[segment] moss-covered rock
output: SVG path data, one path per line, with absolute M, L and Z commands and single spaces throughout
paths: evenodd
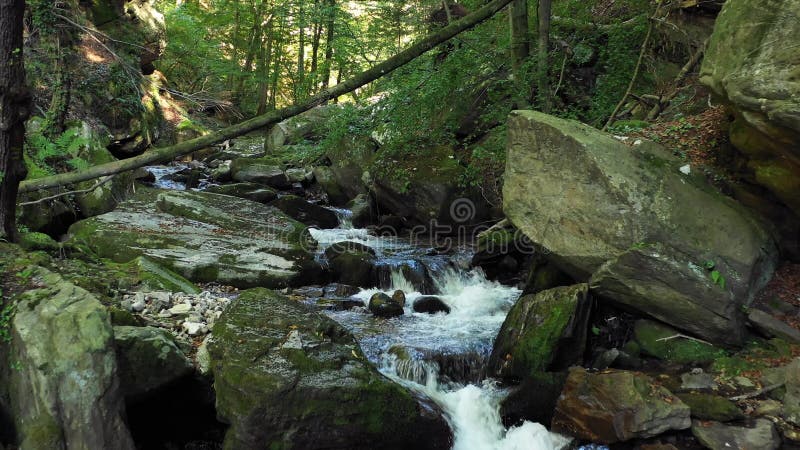
M 399 316 L 404 314 L 403 305 L 393 297 L 391 297 L 381 292 L 373 294 L 369 301 L 368 306 L 369 311 L 373 313 L 376 316 L 384 318 L 390 318 Z
M 308 281 L 306 277 L 315 277 L 320 270 L 309 250 L 314 248 L 315 243 L 303 225 L 289 218 L 277 209 L 241 199 L 214 194 L 185 191 L 165 191 L 140 189 L 136 197 L 122 204 L 112 212 L 76 223 L 70 229 L 70 243 L 84 245 L 101 257 L 124 263 L 143 256 L 195 282 L 217 281 L 242 287 L 263 286 L 284 286 Z
M 678 331 L 668 326 L 647 320 L 640 320 L 635 323 L 634 330 L 634 337 L 642 352 L 649 355 L 662 360 L 679 363 L 698 363 L 709 362 L 728 355 L 724 350 L 702 342 L 681 337 Z
M 121 269 L 130 272 L 139 285 L 139 288 L 144 291 L 158 291 L 183 292 L 190 294 L 199 294 L 200 290 L 196 285 L 182 276 L 166 268 L 146 257 L 140 256 L 129 262 L 122 265 Z
M 356 286 L 375 286 L 377 279 L 375 263 L 376 259 L 374 255 L 367 252 L 352 250 L 345 250 L 329 260 L 329 264 L 331 272 L 335 281 L 341 283 Z
M 712 420 L 722 422 L 727 422 L 744 418 L 743 412 L 732 402 L 726 398 L 716 395 L 693 392 L 688 393 L 679 393 L 675 395 L 691 409 L 691 417 L 702 420 Z
M 572 286 L 555 288 L 520 298 L 508 314 L 497 336 L 489 362 L 490 374 L 504 378 L 523 379 L 541 372 L 565 370 L 572 365 L 580 362 L 586 345 L 587 325 L 592 305 L 586 283 Z
M 33 232 L 31 233 L 25 233 L 19 236 L 19 244 L 24 250 L 33 251 L 39 250 L 49 252 L 55 252 L 61 249 L 60 244 L 44 233 Z
M 9 386 L 11 413 L 15 420 L 21 448 L 98 448 L 133 449 L 134 445 L 124 420 L 124 406 L 117 375 L 112 328 L 106 310 L 92 294 L 66 281 L 58 275 L 42 268 L 35 267 L 29 270 L 29 275 L 38 287 L 20 295 L 12 322 L 10 360 L 18 369 L 10 371 Z
M 267 158 L 239 158 L 232 161 L 230 168 L 232 178 L 239 182 L 247 182 L 259 184 L 280 190 L 287 189 L 292 186 L 282 167 L 274 164 L 273 161 Z
M 388 380 L 369 364 L 351 334 L 335 322 L 303 304 L 295 302 L 266 289 L 253 289 L 242 293 L 226 310 L 213 328 L 214 339 L 208 345 L 215 382 L 218 416 L 231 425 L 226 435 L 224 447 L 228 449 L 300 449 L 307 448 L 354 449 L 449 448 L 449 431 L 442 421 L 424 410 L 406 390 Z
M 235 183 L 215 186 L 205 189 L 206 192 L 228 195 L 245 199 L 261 203 L 268 203 L 278 197 L 276 191 L 268 187 L 254 183 Z
M 683 163 L 658 145 L 644 141 L 640 145 L 628 146 L 610 136 L 584 124 L 531 111 L 514 111 L 508 120 L 509 145 L 504 186 L 504 211 L 511 222 L 536 244 L 550 251 L 547 257 L 576 280 L 584 280 L 607 264 L 611 265 L 602 280 L 591 280 L 592 289 L 635 310 L 714 342 L 741 345 L 744 335 L 744 320 L 740 306 L 750 301 L 773 273 L 778 257 L 776 242 L 769 228 L 754 214 L 708 185 L 701 175 L 685 175 L 678 169 Z M 703 268 L 707 264 L 713 265 L 717 278 Z

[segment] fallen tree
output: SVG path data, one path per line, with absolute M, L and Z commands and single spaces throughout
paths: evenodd
M 399 68 L 440 44 L 490 18 L 512 1 L 510 0 L 493 0 L 481 8 L 427 36 L 407 49 L 346 81 L 324 90 L 303 103 L 272 111 L 210 134 L 203 136 L 168 147 L 156 148 L 136 157 L 95 166 L 81 171 L 71 172 L 25 181 L 19 185 L 19 192 L 23 193 L 68 185 L 134 169 L 153 163 L 171 161 L 177 157 L 276 123 L 299 114 L 332 99 L 350 92 L 375 80 Z

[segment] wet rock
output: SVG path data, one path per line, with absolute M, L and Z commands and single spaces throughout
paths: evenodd
M 269 203 L 277 198 L 277 194 L 275 190 L 255 183 L 236 183 L 232 184 L 213 186 L 204 190 L 207 192 L 228 195 L 245 199 L 260 203 Z
M 351 334 L 337 323 L 301 303 L 294 302 L 264 288 L 243 292 L 229 307 L 214 327 L 214 339 L 208 345 L 215 382 L 218 416 L 231 425 L 225 437 L 225 448 L 248 449 L 264 448 L 389 449 L 404 448 L 449 449 L 450 432 L 442 419 L 418 404 L 408 391 L 384 377 L 369 363 Z M 293 345 L 286 345 L 294 332 Z
M 11 323 L 10 360 L 15 361 L 19 369 L 9 371 L 8 388 L 11 415 L 15 421 L 21 448 L 40 449 L 59 448 L 100 449 L 133 449 L 134 445 L 124 420 L 124 404 L 117 374 L 118 369 L 114 349 L 113 330 L 105 308 L 92 294 L 64 280 L 58 275 L 41 268 L 34 268 L 30 277 L 40 287 L 22 294 Z
M 449 306 L 441 299 L 435 296 L 421 296 L 414 300 L 413 307 L 414 312 L 421 313 L 434 314 L 442 312 L 446 314 L 449 314 L 451 310 Z
M 705 420 L 711 420 L 721 422 L 727 422 L 742 419 L 745 417 L 742 411 L 731 401 L 724 397 L 710 394 L 692 392 L 675 394 L 691 409 L 691 416 L 696 419 Z
M 292 292 L 294 295 L 298 295 L 307 298 L 320 298 L 324 296 L 325 292 L 323 287 L 319 286 L 305 286 L 299 288 L 293 289 Z
M 335 228 L 339 225 L 338 216 L 331 210 L 309 202 L 299 197 L 292 195 L 285 195 L 271 202 L 271 205 L 279 209 L 294 219 L 306 225 L 324 229 Z
M 337 205 L 343 205 L 347 203 L 350 198 L 343 192 L 336 179 L 331 168 L 326 166 L 318 166 L 313 169 L 314 178 L 325 193 L 332 204 Z
M 375 261 L 375 257 L 368 253 L 355 251 L 346 251 L 337 255 L 333 259 L 329 259 L 329 266 L 335 280 L 345 284 L 356 286 L 374 286 Z
M 646 142 L 630 147 L 589 126 L 531 111 L 514 111 L 508 120 L 509 146 L 504 185 L 504 211 L 511 222 L 536 244 L 550 250 L 548 258 L 574 279 L 584 280 L 591 276 L 590 287 L 599 296 L 714 343 L 740 345 L 744 338 L 744 319 L 741 306 L 754 298 L 773 272 L 777 261 L 777 246 L 769 229 L 753 214 L 731 199 L 715 191 L 700 174 L 686 175 L 677 170 L 683 163 L 659 145 Z M 713 262 L 717 277 L 701 265 Z M 726 237 L 732 235 L 741 237 L 734 242 Z M 712 224 L 706 217 L 716 217 Z
M 789 342 L 800 343 L 800 331 L 790 326 L 786 323 L 765 312 L 758 309 L 750 309 L 748 316 L 748 322 L 760 333 L 769 338 L 777 337 Z
M 70 243 L 85 245 L 99 256 L 123 263 L 144 256 L 190 280 L 198 282 L 217 282 L 238 287 L 263 286 L 280 286 L 306 284 L 319 277 L 321 270 L 311 252 L 316 244 L 304 226 L 288 217 L 278 209 L 242 199 L 203 192 L 150 190 L 141 188 L 136 196 L 109 213 L 76 223 L 70 229 Z
M 306 183 L 312 179 L 313 179 L 313 173 L 309 172 L 302 168 L 290 168 L 285 171 L 287 177 L 291 183 Z
M 402 306 L 405 306 L 406 298 L 405 293 L 401 290 L 395 290 L 392 295 L 392 300 Z
M 376 316 L 384 318 L 390 318 L 400 316 L 404 314 L 403 306 L 384 293 L 379 292 L 373 295 L 370 299 L 368 305 L 368 310 Z
M 325 287 L 325 297 L 340 297 L 338 298 L 348 297 L 352 296 L 356 294 L 362 289 L 358 288 L 360 287 L 337 283 L 333 283 Z
M 745 449 L 754 449 L 773 450 L 779 448 L 781 444 L 781 440 L 772 422 L 765 419 L 756 419 L 752 427 L 746 427 L 727 425 L 717 422 L 702 422 L 696 420 L 692 422 L 692 433 L 699 442 L 707 448 L 714 450 Z
M 359 307 L 364 307 L 363 301 L 354 299 L 320 299 L 316 304 L 328 310 L 337 311 L 343 311 L 348 310 Z
M 571 368 L 564 389 L 557 403 L 552 423 L 552 430 L 595 442 L 608 444 L 638 438 L 649 438 L 670 430 L 681 430 L 691 427 L 690 411 L 687 406 L 667 390 L 659 386 L 649 377 L 641 373 L 617 371 L 590 373 L 581 368 Z
M 359 252 L 368 254 L 372 256 L 376 255 L 375 250 L 371 247 L 361 243 L 353 241 L 341 241 L 333 244 L 325 249 L 325 256 L 329 261 L 336 258 L 339 255 L 346 252 Z
M 642 352 L 659 359 L 679 363 L 694 363 L 709 362 L 727 354 L 720 348 L 682 336 L 680 332 L 666 325 L 646 320 L 638 320 L 634 326 L 634 337 Z
M 121 389 L 127 399 L 136 401 L 148 396 L 186 376 L 193 372 L 193 365 L 178 347 L 173 336 L 168 331 L 158 328 L 148 327 L 114 326 L 114 340 L 116 347 Z
M 501 405 L 500 413 L 506 426 L 518 425 L 523 420 L 528 420 L 544 424 L 551 424 L 556 405 L 567 379 L 567 372 L 547 373 L 543 372 L 525 378 L 518 386 L 512 388 L 509 394 Z
M 231 166 L 231 176 L 233 180 L 240 182 L 250 182 L 263 185 L 280 190 L 290 189 L 291 183 L 281 167 L 272 164 L 271 160 L 266 160 L 254 158 L 239 158 L 232 161 Z
M 371 199 L 367 194 L 359 194 L 352 200 L 347 205 L 352 212 L 352 222 L 354 227 L 359 228 L 364 228 L 370 225 L 374 222 L 374 216 Z
M 503 324 L 495 341 L 488 367 L 491 375 L 506 378 L 518 379 L 544 371 L 561 371 L 582 360 L 586 342 L 588 321 L 592 304 L 586 283 L 573 286 L 553 288 L 533 295 L 520 298 L 510 311 Z

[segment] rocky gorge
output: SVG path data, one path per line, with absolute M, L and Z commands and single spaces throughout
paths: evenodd
M 800 65 L 792 53 L 763 54 L 766 40 L 794 38 L 796 23 L 748 0 L 727 0 L 716 25 L 730 31 L 754 10 L 765 29 L 743 36 L 714 30 L 700 76 L 735 117 L 730 133 L 740 167 L 751 175 L 739 189 L 722 188 L 669 148 L 641 137 L 608 133 L 579 122 L 531 110 L 513 110 L 505 120 L 507 139 L 501 205 L 492 205 L 484 191 L 459 182 L 466 170 L 453 148 L 427 148 L 402 181 L 384 176 L 371 166 L 381 147 L 379 136 L 346 136 L 321 158 L 299 163 L 291 155 L 319 142 L 337 104 L 326 105 L 182 160 L 133 172 L 102 188 L 108 198 L 71 220 L 55 214 L 37 216 L 35 203 L 22 212 L 36 217 L 18 244 L 0 242 L 3 302 L 0 315 L 0 421 L 0 450 L 61 448 L 390 449 L 523 450 L 631 448 L 640 449 L 788 449 L 800 447 L 800 289 L 776 284 L 796 271 L 796 190 L 792 190 L 798 100 L 791 75 Z M 117 139 L 120 152 L 143 138 Z M 796 0 L 781 0 L 782 9 L 798 9 Z M 758 65 L 741 55 L 759 53 Z

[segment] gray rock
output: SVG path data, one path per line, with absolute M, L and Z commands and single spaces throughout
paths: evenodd
M 193 365 L 178 347 L 173 336 L 166 330 L 160 328 L 148 327 L 116 326 L 114 330 L 114 339 L 117 350 L 117 360 L 122 390 L 127 398 L 137 400 L 144 398 L 186 376 L 193 372 Z
M 35 268 L 31 277 L 40 288 L 21 294 L 11 326 L 10 359 L 18 364 L 19 370 L 11 370 L 8 388 L 11 410 L 23 449 L 73 448 L 78 449 L 133 449 L 134 445 L 124 420 L 124 403 L 118 380 L 112 328 L 106 309 L 92 294 L 64 280 L 58 275 L 41 268 Z
M 185 303 L 178 303 L 169 309 L 170 314 L 175 315 L 188 315 L 192 309 L 192 305 Z
M 800 426 L 800 357 L 793 360 L 790 364 L 786 366 L 785 372 L 786 394 L 784 398 L 785 409 L 784 410 L 784 418 L 795 425 Z
M 744 334 L 744 320 L 741 309 L 769 279 L 777 262 L 777 247 L 772 235 L 757 217 L 729 198 L 717 192 L 699 175 L 686 176 L 676 169 L 683 163 L 660 146 L 646 142 L 630 147 L 589 126 L 531 111 L 514 111 L 508 122 L 509 144 L 504 185 L 504 211 L 511 222 L 531 240 L 549 251 L 548 259 L 577 280 L 583 280 L 602 269 L 591 282 L 591 288 L 602 296 L 710 341 L 736 345 L 741 344 Z M 710 272 L 700 265 L 712 260 L 716 270 L 726 282 L 713 282 Z M 738 236 L 734 242 L 728 236 Z
M 722 424 L 718 422 L 692 421 L 692 433 L 703 446 L 713 450 L 748 449 L 771 450 L 779 448 L 781 444 L 781 440 L 772 422 L 766 419 L 756 419 L 752 428 Z
M 397 448 L 442 449 L 449 448 L 450 433 L 445 423 L 431 411 L 427 411 L 403 388 L 384 377 L 368 362 L 352 335 L 338 324 L 308 306 L 264 289 L 253 289 L 242 293 L 228 308 L 213 329 L 214 338 L 208 346 L 215 383 L 217 413 L 220 419 L 231 425 L 226 434 L 224 448 L 248 449 L 279 448 L 313 448 L 365 450 L 375 448 Z
M 280 190 L 285 190 L 290 188 L 292 184 L 281 167 L 274 165 L 272 161 L 268 159 L 267 160 L 255 158 L 240 158 L 232 161 L 231 166 L 231 175 L 234 180 L 240 182 L 249 182 L 263 185 Z
M 205 189 L 206 192 L 221 194 L 242 198 L 260 203 L 268 203 L 277 198 L 277 191 L 259 184 L 243 182 L 244 183 L 238 183 L 215 186 Z
M 715 390 L 718 386 L 713 375 L 700 370 L 687 373 L 681 374 L 681 389 L 686 390 Z
M 786 323 L 765 312 L 758 309 L 751 309 L 748 315 L 748 321 L 757 331 L 769 338 L 777 337 L 790 342 L 800 343 L 800 331 L 790 326 Z

